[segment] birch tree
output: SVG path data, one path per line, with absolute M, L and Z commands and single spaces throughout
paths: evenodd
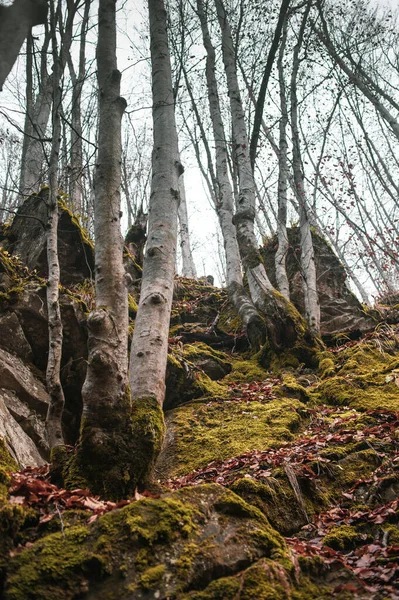
M 132 445 L 131 412 L 131 401 L 128 383 L 128 303 L 123 260 L 123 242 L 120 229 L 121 141 L 121 120 L 127 103 L 120 95 L 120 83 L 121 75 L 117 68 L 116 55 L 116 0 L 99 0 L 98 23 L 97 68 L 99 92 L 99 128 L 98 151 L 95 181 L 94 224 L 95 232 L 95 282 L 96 306 L 87 319 L 89 352 L 86 379 L 82 389 L 83 409 L 80 438 L 78 445 L 75 468 L 82 474 L 94 493 L 100 493 L 108 497 L 121 497 L 134 490 L 134 450 Z
M 205 12 L 202 0 L 197 0 L 197 12 L 200 22 L 204 46 L 207 54 L 206 65 L 206 73 L 209 108 L 212 124 L 215 147 L 216 165 L 215 173 L 212 178 L 214 185 L 214 198 L 216 211 L 222 232 L 226 259 L 226 280 L 228 294 L 244 325 L 251 344 L 254 348 L 259 347 L 264 340 L 264 323 L 251 301 L 244 288 L 243 283 L 240 256 L 235 227 L 233 223 L 234 205 L 233 192 L 228 175 L 227 144 L 221 110 L 216 77 L 216 63 L 215 50 L 212 44 Z M 203 140 L 206 139 L 199 114 L 191 93 L 193 108 L 200 126 Z M 210 150 L 207 149 L 208 161 L 212 165 Z
M 50 0 L 50 20 L 53 64 L 52 141 L 49 169 L 49 181 L 50 185 L 48 203 L 47 246 L 48 279 L 47 286 L 47 301 L 49 340 L 49 349 L 46 376 L 47 387 L 50 397 L 50 402 L 46 422 L 50 449 L 63 445 L 62 422 L 62 417 L 65 400 L 60 378 L 63 334 L 59 300 L 60 269 L 58 255 L 58 168 L 61 133 L 61 125 L 60 114 L 62 97 L 61 90 L 61 63 L 58 50 L 56 26 L 60 5 L 55 6 L 55 0 Z
M 152 177 L 146 254 L 144 260 L 141 291 L 132 344 L 130 364 L 130 381 L 133 404 L 133 425 L 136 443 L 135 457 L 138 481 L 142 483 L 150 481 L 152 467 L 161 447 L 165 431 L 162 408 L 165 394 L 165 380 L 170 316 L 173 293 L 177 236 L 177 224 L 179 201 L 179 178 L 184 170 L 180 162 L 175 117 L 174 99 L 166 22 L 166 12 L 163 0 L 149 0 L 150 36 L 152 70 L 153 118 L 153 131 L 154 141 L 152 163 Z
M 239 195 L 236 202 L 236 212 L 234 218 L 241 257 L 246 271 L 251 297 L 255 305 L 261 310 L 265 320 L 270 344 L 276 349 L 294 345 L 303 333 L 303 326 L 302 319 L 295 307 L 289 303 L 285 297 L 274 289 L 266 273 L 259 251 L 254 231 L 255 207 L 255 184 L 249 154 L 249 143 L 237 75 L 233 40 L 230 26 L 222 0 L 215 0 L 218 18 L 222 36 L 222 50 L 230 102 L 236 160 L 238 169 L 239 189 Z

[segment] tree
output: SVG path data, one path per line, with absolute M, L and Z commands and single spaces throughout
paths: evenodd
M 98 21 L 99 26 L 97 52 L 97 63 L 99 94 L 99 135 L 95 187 L 94 223 L 95 231 L 95 281 L 96 307 L 88 316 L 89 352 L 86 379 L 82 390 L 83 410 L 80 436 L 75 463 L 75 467 L 85 478 L 93 492 L 103 494 L 109 497 L 121 497 L 134 488 L 132 433 L 131 428 L 131 401 L 128 383 L 128 303 L 123 258 L 123 242 L 120 229 L 121 141 L 121 119 L 127 103 L 120 95 L 120 83 L 121 75 L 117 68 L 116 55 L 116 0 L 99 0 Z
M 273 288 L 267 275 L 259 252 L 254 230 L 255 206 L 255 184 L 250 161 L 249 150 L 249 144 L 242 101 L 237 77 L 234 47 L 232 35 L 225 8 L 221 0 L 215 0 L 218 18 L 222 35 L 222 50 L 230 102 L 236 161 L 238 170 L 239 188 L 239 196 L 236 202 L 236 212 L 234 216 L 234 222 L 236 226 L 238 243 L 243 264 L 246 271 L 251 297 L 255 305 L 261 310 L 266 322 L 267 331 L 270 344 L 276 349 L 293 346 L 303 334 L 303 328 L 302 319 L 293 305 L 289 306 L 287 299 Z
M 153 128 L 154 142 L 147 247 L 144 260 L 141 290 L 132 343 L 130 365 L 130 381 L 133 406 L 133 429 L 137 444 L 135 452 L 136 472 L 139 483 L 148 482 L 151 478 L 154 462 L 161 448 L 165 431 L 162 408 L 165 392 L 165 383 L 170 315 L 173 291 L 177 237 L 177 223 L 179 200 L 179 179 L 183 171 L 180 159 L 175 119 L 175 108 L 166 22 L 166 12 L 163 0 L 149 0 L 150 34 L 153 101 Z

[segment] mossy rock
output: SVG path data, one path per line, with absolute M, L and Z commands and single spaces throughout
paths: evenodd
M 295 399 L 282 398 L 263 403 L 256 401 L 247 402 L 238 400 L 205 401 L 199 400 L 188 403 L 166 413 L 167 433 L 167 440 L 157 464 L 157 471 L 165 477 L 182 475 L 205 466 L 211 461 L 227 459 L 255 449 L 263 450 L 271 446 L 278 447 L 281 443 L 293 440 L 303 421 L 303 404 Z
M 189 347 L 188 358 L 183 351 L 177 351 L 168 354 L 166 378 L 166 390 L 164 404 L 165 411 L 197 398 L 204 397 L 211 399 L 222 398 L 226 398 L 228 393 L 227 387 L 213 380 L 190 360 L 196 344 Z M 222 361 L 218 356 L 222 354 L 209 348 L 209 352 L 209 356 L 215 356 L 215 360 Z M 199 344 L 200 348 L 199 350 L 200 354 L 205 352 L 204 348 L 208 348 L 205 344 Z
M 326 586 L 314 583 L 307 576 L 295 574 L 294 564 L 289 561 L 282 563 L 266 559 L 262 559 L 235 577 L 224 577 L 213 581 L 203 592 L 193 592 L 183 596 L 181 600 L 231 600 L 235 598 L 242 600 L 325 600 L 331 597 L 331 590 Z
M 275 562 L 286 561 L 288 556 L 283 538 L 271 528 L 264 516 L 256 509 L 231 492 L 216 485 L 207 485 L 194 488 L 186 488 L 157 499 L 144 499 L 102 516 L 93 525 L 69 527 L 62 533 L 54 533 L 46 536 L 10 559 L 4 594 L 5 600 L 70 600 L 79 598 L 114 599 L 180 598 L 191 590 L 204 588 L 214 579 L 224 575 L 232 575 L 263 557 Z
M 264 381 L 269 377 L 269 373 L 260 365 L 255 357 L 251 357 L 246 360 L 238 359 L 233 360 L 231 373 L 224 379 L 224 382 L 239 383 L 249 383 L 257 381 Z
M 343 551 L 348 551 L 356 547 L 357 544 L 362 541 L 362 536 L 357 532 L 355 528 L 348 525 L 340 525 L 342 526 L 332 527 L 325 537 L 323 539 L 323 546 L 327 546 L 336 550 Z
M 299 501 L 283 469 L 274 469 L 272 476 L 259 481 L 244 477 L 237 480 L 233 483 L 230 489 L 255 506 L 259 508 L 268 519 L 272 526 L 283 535 L 289 536 L 299 531 L 316 513 L 328 506 L 329 497 L 321 488 L 310 479 L 302 478 L 298 480 L 298 486 L 302 494 L 303 504 Z

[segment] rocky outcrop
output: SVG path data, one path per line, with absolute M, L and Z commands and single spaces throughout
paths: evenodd
M 48 215 L 48 189 L 44 187 L 40 193 L 31 195 L 19 208 L 10 227 L 6 230 L 6 237 L 1 244 L 11 253 L 19 257 L 24 265 L 31 270 L 36 270 L 41 277 L 47 277 L 46 230 Z M 77 219 L 64 204 L 59 203 L 58 248 L 62 285 L 74 284 L 93 277 L 94 267 L 94 254 L 93 245 Z
M 44 385 L 20 359 L 1 349 L 0 351 L 0 435 L 4 437 L 12 455 L 21 466 L 38 466 L 44 463 L 44 458 L 48 458 L 48 445 L 46 439 L 44 423 L 49 403 L 49 397 Z
M 317 277 L 317 283 L 321 312 L 321 332 L 326 335 L 357 330 L 362 332 L 373 330 L 377 321 L 365 313 L 361 304 L 348 287 L 346 271 L 324 238 L 313 231 L 312 238 L 314 247 Z M 290 283 L 290 298 L 301 314 L 305 315 L 304 301 L 300 265 L 300 252 L 299 227 L 288 228 L 289 248 L 286 261 L 287 276 Z M 277 245 L 277 238 L 273 237 L 261 250 L 267 273 L 272 283 L 276 287 L 275 266 L 274 262 Z

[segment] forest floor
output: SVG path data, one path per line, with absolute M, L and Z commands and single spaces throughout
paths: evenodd
M 202 293 L 175 301 L 170 343 L 171 362 L 177 370 L 172 384 L 195 390 L 183 404 L 175 397 L 166 415 L 167 439 L 156 472 L 167 498 L 179 498 L 189 488 L 208 489 L 206 483 L 230 491 L 246 502 L 240 508 L 247 517 L 253 509 L 253 518 L 266 520 L 281 541 L 274 542 L 284 554 L 258 554 L 248 562 L 236 561 L 234 568 L 218 555 L 218 569 L 207 565 L 208 580 L 196 581 L 180 591 L 168 592 L 168 575 L 173 578 L 173 564 L 182 562 L 181 547 L 178 559 L 162 561 L 158 545 L 177 541 L 170 533 L 159 536 L 149 544 L 157 561 L 147 557 L 139 569 L 136 548 L 135 565 L 143 574 L 115 598 L 130 598 L 215 600 L 352 599 L 399 600 L 399 326 L 385 325 L 356 341 L 338 337 L 334 345 L 320 353 L 318 367 L 293 363 L 270 369 L 244 345 L 241 350 L 223 347 L 225 331 L 215 332 L 215 345 L 206 343 L 212 321 L 226 300 L 207 287 Z M 29 510 L 29 520 L 25 515 L 7 550 L 10 562 L 14 562 L 4 598 L 15 600 L 26 598 L 110 598 L 115 596 L 92 592 L 90 568 L 77 563 L 61 572 L 42 565 L 41 556 L 46 553 L 46 540 L 57 535 L 61 545 L 68 533 L 83 524 L 90 537 L 104 522 L 105 515 L 130 510 L 123 507 L 162 501 L 164 494 L 145 491 L 130 499 L 114 503 L 93 495 L 86 489 L 64 490 L 51 483 L 48 466 L 13 471 L 7 481 L 10 510 Z M 33 575 L 26 581 L 24 555 L 35 563 L 47 589 L 32 593 Z M 228 366 L 225 376 L 213 381 L 199 365 L 207 358 Z M 188 583 L 200 561 L 188 554 L 185 546 L 185 575 Z M 198 541 L 190 539 L 195 525 L 187 534 L 192 554 L 196 557 Z M 64 578 L 79 577 L 80 586 L 65 587 Z M 249 545 L 250 541 L 238 537 L 236 544 Z M 106 579 L 115 571 L 106 571 L 97 577 Z M 188 320 L 182 319 L 182 310 L 191 315 Z M 208 552 L 207 563 L 216 559 Z M 81 570 L 85 575 L 85 585 L 81 583 Z M 182 371 L 190 376 L 179 380 Z

